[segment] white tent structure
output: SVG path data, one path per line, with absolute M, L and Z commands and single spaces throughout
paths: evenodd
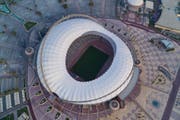
M 128 0 L 128 3 L 132 6 L 142 6 L 144 2 L 142 1 L 144 0 Z
M 73 19 L 66 20 L 62 22 L 58 22 L 53 25 L 43 40 L 40 46 L 37 59 L 37 67 L 38 73 L 40 80 L 45 88 L 50 92 L 54 92 L 58 95 L 60 99 L 75 104 L 94 104 L 104 102 L 111 99 L 115 97 L 124 90 L 129 83 L 131 79 L 133 72 L 133 60 L 130 51 L 124 42 L 118 37 L 114 34 L 110 32 L 100 25 L 92 20 L 84 18 L 71 18 Z M 93 35 L 98 35 L 103 37 L 110 42 L 113 47 L 114 53 L 114 58 L 111 65 L 107 71 L 102 75 L 94 80 L 86 82 L 81 82 L 74 79 L 68 72 L 66 68 L 66 55 L 69 48 L 73 41 L 82 36 L 88 34 Z

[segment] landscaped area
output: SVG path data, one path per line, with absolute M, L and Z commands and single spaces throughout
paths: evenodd
M 25 23 L 24 26 L 26 29 L 28 31 L 38 23 L 34 22 L 29 21 Z
M 10 114 L 5 117 L 1 119 L 0 120 L 14 120 L 14 115 L 12 114 Z
M 38 96 L 43 92 L 39 91 L 38 91 L 34 94 Z
M 47 110 L 45 111 L 50 112 L 52 110 L 52 106 L 48 106 Z
M 25 112 L 28 116 L 29 115 L 27 107 L 24 107 L 19 110 L 17 112 L 18 117 Z

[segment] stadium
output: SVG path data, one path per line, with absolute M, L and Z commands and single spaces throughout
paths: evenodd
M 90 19 L 86 18 L 74 18 L 63 21 L 55 23 L 50 29 L 43 40 L 39 49 L 37 63 L 38 74 L 43 85 L 46 89 L 50 92 L 56 93 L 59 98 L 66 101 L 77 104 L 95 104 L 107 101 L 115 97 L 124 90 L 132 79 L 133 71 L 133 59 L 129 49 L 123 41 L 114 34 L 110 32 L 94 21 Z M 73 64 L 72 62 L 67 63 L 68 68 L 67 70 L 66 64 L 66 60 L 68 49 L 72 49 L 68 53 L 71 54 L 71 59 L 75 58 L 79 60 L 68 60 L 70 61 L 74 61 L 75 65 L 68 65 L 69 63 Z M 81 52 L 84 50 L 84 53 L 79 58 L 76 58 L 78 52 L 78 47 Z M 109 55 L 101 50 L 102 48 L 111 50 Z M 93 40 L 93 36 L 99 37 L 102 41 Z M 76 41 L 80 44 L 77 48 L 73 47 Z M 89 39 L 84 41 L 78 39 L 84 39 Z M 86 46 L 83 43 L 88 42 Z M 77 51 L 73 54 L 72 51 Z M 111 49 L 107 48 L 111 46 Z M 109 46 L 105 44 L 106 42 Z M 111 63 L 106 63 L 108 61 Z M 106 66 L 102 64 L 107 64 Z M 108 60 L 110 58 L 112 60 Z

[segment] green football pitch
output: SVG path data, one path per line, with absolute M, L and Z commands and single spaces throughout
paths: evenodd
M 83 79 L 83 81 L 89 81 L 95 79 L 97 75 L 103 66 L 106 62 L 109 56 L 110 55 L 108 55 L 100 50 L 92 46 L 91 45 L 79 59 L 72 68 L 72 70 L 71 71 Z

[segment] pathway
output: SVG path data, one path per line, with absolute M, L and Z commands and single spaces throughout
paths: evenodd
M 176 79 L 173 83 L 173 87 L 169 96 L 169 97 L 165 110 L 163 115 L 162 120 L 169 120 L 169 118 L 171 114 L 171 112 L 173 108 L 174 103 L 176 99 L 176 96 L 178 92 L 178 90 L 180 86 L 180 68 L 179 68 L 176 78 Z

